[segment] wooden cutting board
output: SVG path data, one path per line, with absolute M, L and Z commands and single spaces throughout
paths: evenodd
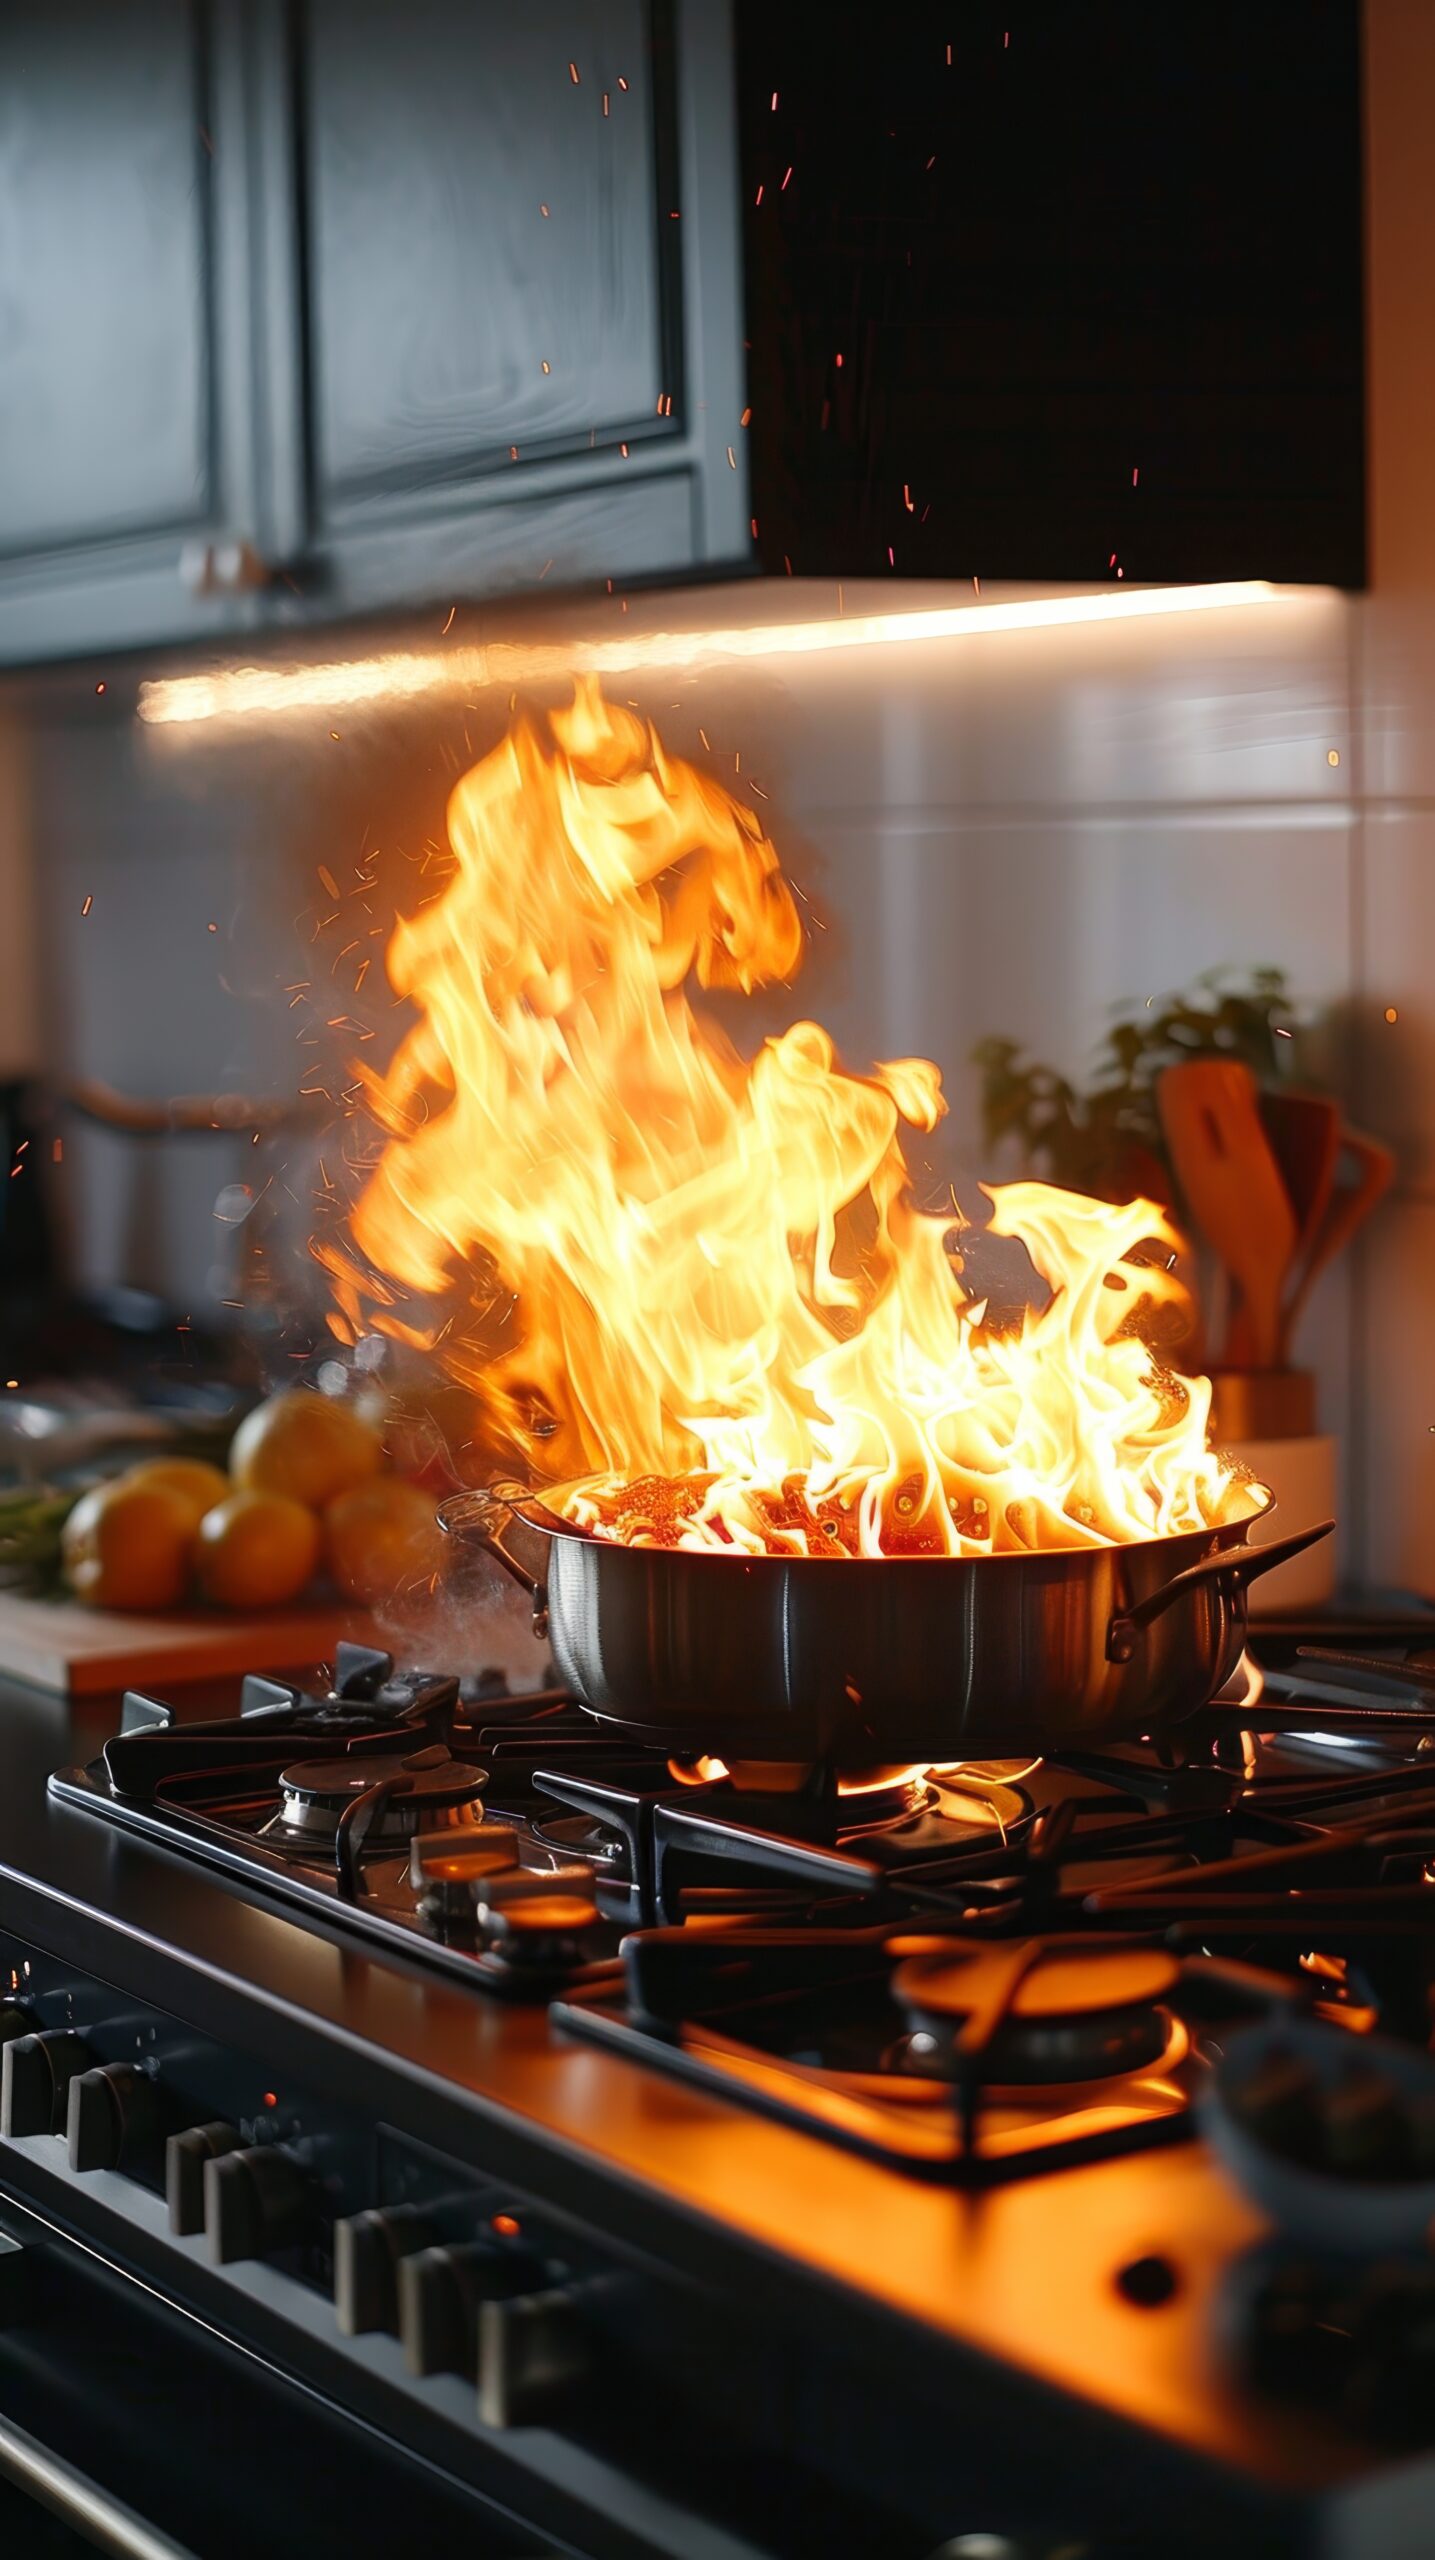
M 361 1610 L 336 1599 L 273 1612 L 229 1613 L 214 1611 L 133 1616 L 90 1609 L 72 1601 L 43 1601 L 0 1592 L 0 1671 L 71 1696 L 243 1673 L 294 1670 L 332 1659 L 337 1641 L 382 1642 L 377 1629 Z

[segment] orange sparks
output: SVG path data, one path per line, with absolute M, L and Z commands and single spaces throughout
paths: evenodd
M 452 627 L 456 614 L 456 602 L 450 608 L 440 636 L 446 636 Z
M 580 84 L 580 76 L 578 68 L 575 62 L 571 60 L 568 65 L 571 83 L 576 86 Z
M 336 880 L 327 866 L 321 863 L 317 867 L 317 875 L 330 898 L 338 899 L 341 894 Z

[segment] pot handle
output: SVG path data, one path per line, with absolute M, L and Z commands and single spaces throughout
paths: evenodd
M 454 1495 L 439 1505 L 436 1515 L 440 1529 L 446 1534 L 476 1540 L 533 1598 L 533 1632 L 541 1641 L 548 1633 L 546 1577 L 526 1561 L 510 1535 L 516 1518 L 514 1504 L 528 1489 L 508 1481 L 479 1491 Z
M 1232 1576 L 1240 1589 L 1330 1534 L 1336 1525 L 1332 1519 L 1263 1545 L 1244 1544 L 1221 1551 L 1194 1564 L 1109 1622 L 1106 1649 L 1108 1659 L 1119 1664 L 1132 1660 L 1138 1635 L 1187 1591 Z

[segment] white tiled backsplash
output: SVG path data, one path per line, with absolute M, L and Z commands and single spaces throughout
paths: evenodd
M 671 749 L 712 764 L 761 814 L 818 922 L 803 979 L 760 1017 L 812 1013 L 830 1024 L 849 1056 L 928 1053 L 944 1066 L 953 1113 L 935 1164 L 983 1172 L 969 1049 L 984 1033 L 1005 1032 L 1073 1070 L 1089 1059 L 1113 1002 L 1158 995 L 1216 964 L 1276 964 L 1329 1022 L 1329 1060 L 1356 1117 L 1399 1146 L 1403 1184 L 1354 1260 L 1324 1284 L 1303 1344 L 1320 1369 L 1324 1418 L 1346 1450 L 1346 1551 L 1352 1571 L 1435 1590 L 1435 758 L 1427 741 L 1422 658 L 1405 609 L 1401 648 L 1378 647 L 1380 603 L 1313 592 L 1200 616 L 976 638 L 615 683 L 657 722 Z M 454 764 L 498 734 L 507 700 L 486 696 L 462 718 L 373 725 L 333 738 L 324 717 L 245 735 L 239 746 L 165 745 L 125 724 L 58 718 L 35 730 L 30 781 L 45 968 L 44 1065 L 151 1092 L 296 1081 L 288 986 L 300 977 L 317 863 L 342 871 L 371 825 L 397 846 L 418 847 L 433 829 Z M 239 1160 L 222 1142 L 198 1139 L 160 1154 L 94 1135 L 80 1142 L 69 1188 L 77 1265 L 88 1280 L 135 1279 L 202 1303 L 215 1250 L 211 1202 Z M 942 602 L 931 590 L 847 589 L 843 609 Z M 833 610 L 833 592 L 792 584 L 781 600 L 795 618 Z M 1357 671 L 1379 663 L 1379 703 L 1366 707 Z M 712 618 L 738 619 L 740 590 Z

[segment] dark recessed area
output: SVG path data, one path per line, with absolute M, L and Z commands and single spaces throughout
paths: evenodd
M 880 11 L 846 0 L 820 10 L 742 1 L 740 58 L 754 518 L 770 571 L 1076 580 L 1184 581 L 1253 577 L 1359 586 L 1364 579 L 1359 16 L 1352 0 L 1183 0 L 1158 11 L 1133 0 L 1021 8 L 1010 0 Z

